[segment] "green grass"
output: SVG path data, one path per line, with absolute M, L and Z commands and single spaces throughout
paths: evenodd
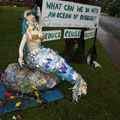
M 1 120 L 11 120 L 12 116 L 15 114 L 19 114 L 23 116 L 23 120 L 119 120 L 120 118 L 120 113 L 119 115 L 120 109 L 120 73 L 115 70 L 114 66 L 102 47 L 98 41 L 96 43 L 98 56 L 97 60 L 102 66 L 102 68 L 96 68 L 92 66 L 85 64 L 76 64 L 70 63 L 70 64 L 77 72 L 81 74 L 86 81 L 88 85 L 88 92 L 86 96 L 82 96 L 78 103 L 74 105 L 71 101 L 71 94 L 72 94 L 71 90 L 68 90 L 69 87 L 72 87 L 72 85 L 66 82 L 63 82 L 58 85 L 59 89 L 61 90 L 65 97 L 65 98 L 57 101 L 51 102 L 46 105 L 42 105 L 42 104 L 39 106 L 17 111 L 11 112 L 0 116 Z M 24 8 L 23 8 L 0 7 L 0 72 L 1 72 L 6 68 L 8 64 L 17 62 L 18 56 L 18 50 L 22 35 L 21 33 L 22 27 L 21 13 L 26 9 Z M 63 39 L 61 40 L 46 42 L 44 42 L 45 47 L 49 47 L 57 51 L 61 54 L 63 52 L 65 44 L 65 43 Z M 86 49 L 85 47 L 86 52 L 86 54 L 93 43 L 93 39 L 86 41 Z

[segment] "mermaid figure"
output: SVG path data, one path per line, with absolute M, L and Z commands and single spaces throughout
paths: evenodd
M 74 85 L 72 89 L 73 93 L 72 97 L 73 99 L 73 101 L 78 101 L 79 96 L 80 96 L 87 93 L 87 85 L 86 83 L 80 74 L 77 73 L 72 67 L 68 65 L 64 58 L 63 58 L 50 48 L 40 48 L 40 45 L 41 43 L 44 39 L 44 34 L 42 33 L 42 29 L 38 23 L 37 24 L 36 18 L 36 12 L 35 12 L 32 10 L 28 10 L 24 12 L 24 19 L 23 26 L 24 31 L 23 35 L 22 40 L 19 47 L 19 56 L 18 61 L 21 67 L 25 66 L 24 65 L 24 61 L 25 61 L 27 65 L 31 68 L 34 68 L 36 72 L 39 71 L 43 72 L 45 74 L 50 74 L 50 73 L 54 74 L 58 76 L 64 81 L 64 80 L 68 82 L 73 83 Z M 25 57 L 24 54 L 24 47 L 26 44 L 27 52 L 27 56 Z M 37 13 L 39 16 L 40 14 L 40 12 Z M 35 86 L 39 87 L 39 85 L 37 85 Z M 23 57 L 26 59 L 23 60 Z M 37 9 L 39 9 L 38 7 Z

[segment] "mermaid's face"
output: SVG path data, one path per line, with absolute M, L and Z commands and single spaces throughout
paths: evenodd
M 33 14 L 29 14 L 31 15 L 28 15 L 26 19 L 27 19 L 28 23 L 28 24 L 33 25 L 34 25 L 35 21 L 35 16 Z

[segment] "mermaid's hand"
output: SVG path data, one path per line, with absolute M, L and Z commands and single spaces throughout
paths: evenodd
M 21 67 L 23 67 L 24 64 L 24 60 L 23 59 L 19 57 L 18 61 Z
M 37 7 L 37 16 L 40 16 L 40 7 Z
M 39 37 L 42 43 L 43 39 L 44 41 L 45 35 L 43 33 L 39 33 Z

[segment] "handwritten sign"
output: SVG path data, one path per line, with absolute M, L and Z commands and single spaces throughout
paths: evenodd
M 94 38 L 95 36 L 95 30 L 88 30 L 90 31 L 85 31 L 84 36 L 84 40 L 91 39 L 89 38 Z
M 52 31 L 43 31 L 43 33 L 45 36 L 43 43 L 45 41 L 57 40 L 61 39 L 61 30 L 56 30 Z
M 99 21 L 100 13 L 101 8 L 96 6 L 86 5 L 77 3 L 61 1 L 59 0 L 43 0 L 42 13 L 43 27 L 82 27 L 97 28 L 98 26 Z
M 81 32 L 81 30 L 69 29 L 65 29 L 64 32 L 64 38 L 80 38 Z

